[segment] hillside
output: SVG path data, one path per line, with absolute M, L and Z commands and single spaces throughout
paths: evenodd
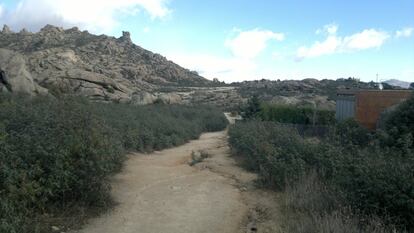
M 408 89 L 410 87 L 410 83 L 408 82 L 403 81 L 395 79 L 391 79 L 384 82 L 390 85 L 399 87 Z
M 283 104 L 314 107 L 315 105 L 319 108 L 331 109 L 335 109 L 335 103 L 336 93 L 341 90 L 350 89 L 375 89 L 379 87 L 373 82 L 368 83 L 357 80 L 358 79 L 349 78 L 345 79 L 330 80 L 326 79 L 322 80 L 313 79 L 295 80 L 278 80 L 276 81 L 263 79 L 254 81 L 248 81 L 237 83 L 232 83 L 232 85 L 238 87 L 238 91 L 242 97 L 247 98 L 256 95 L 263 101 L 279 104 Z
M 229 110 L 236 109 L 245 103 L 250 96 L 257 95 L 262 100 L 279 104 L 317 106 L 322 108 L 333 109 L 335 96 L 338 90 L 359 88 L 366 89 L 378 88 L 375 83 L 366 83 L 355 79 L 321 80 L 314 79 L 277 81 L 263 80 L 241 82 L 228 85 L 212 82 L 187 69 L 181 67 L 162 56 L 151 52 L 136 45 L 131 41 L 130 34 L 126 32 L 119 38 L 102 35 L 97 36 L 75 28 L 65 30 L 61 28 L 47 25 L 37 33 L 33 33 L 23 30 L 17 33 L 12 32 L 6 25 L 0 33 L 0 92 L 22 92 L 34 95 L 39 94 L 50 95 L 70 94 L 84 96 L 96 101 L 130 103 L 139 105 L 155 103 L 159 101 L 170 104 L 210 104 Z
M 165 86 L 207 86 L 212 83 L 195 73 L 179 66 L 162 56 L 143 49 L 132 42 L 128 32 L 124 32 L 122 37 L 116 38 L 103 35 L 93 35 L 86 31 L 81 31 L 77 28 L 65 30 L 61 28 L 47 25 L 37 33 L 31 33 L 25 30 L 15 34 L 6 25 L 0 33 L 0 91 L 13 92 L 25 92 L 30 94 L 43 93 L 49 93 L 53 94 L 64 93 L 82 95 L 94 100 L 104 101 L 129 102 L 140 104 L 151 103 L 157 97 L 151 94 L 155 90 Z M 173 102 L 174 97 L 166 96 L 169 102 Z
M 345 79 L 330 80 L 326 79 L 320 80 L 314 79 L 275 81 L 263 79 L 263 80 L 243 82 L 239 83 L 234 83 L 234 85 L 239 86 L 243 95 L 249 95 L 261 93 L 261 95 L 267 95 L 271 96 L 276 94 L 283 96 L 296 96 L 302 94 L 307 94 L 324 95 L 333 98 L 338 90 L 347 89 L 373 89 L 378 88 L 376 84 L 372 82 L 368 83 L 357 80 L 358 79 L 349 78 Z

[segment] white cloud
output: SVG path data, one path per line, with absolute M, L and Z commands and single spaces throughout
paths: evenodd
M 325 28 L 327 32 L 331 35 L 336 34 L 336 33 L 338 29 L 338 25 L 334 24 L 328 24 L 330 25 L 326 25 Z
M 390 36 L 387 32 L 381 31 L 374 29 L 367 29 L 355 34 L 349 36 L 343 37 L 337 36 L 338 26 L 333 24 L 331 24 L 324 27 L 323 31 L 327 33 L 327 37 L 323 42 L 317 41 L 311 47 L 304 46 L 300 47 L 297 51 L 297 55 L 296 56 L 297 60 L 303 60 L 301 59 L 316 57 L 338 53 L 349 52 L 353 52 L 355 51 L 381 47 Z
M 237 36 L 231 39 L 226 40 L 225 45 L 227 47 L 231 50 L 234 56 L 237 57 L 247 59 L 253 59 L 259 55 L 267 47 L 267 43 L 271 40 L 282 41 L 285 37 L 283 33 L 276 33 L 268 30 L 252 29 L 254 30 L 240 32 Z
M 46 24 L 52 24 L 66 27 L 69 26 L 78 26 L 96 32 L 108 32 L 118 24 L 117 13 L 128 14 L 135 14 L 141 10 L 146 11 L 153 19 L 165 17 L 170 11 L 167 6 L 168 0 L 78 0 L 20 0 L 16 8 L 9 12 L 8 15 L 0 18 L 4 23 L 9 24 L 14 28 L 18 30 L 24 27 L 30 30 L 36 31 Z
M 256 77 L 257 66 L 255 62 L 251 60 L 234 57 L 222 57 L 213 55 L 201 54 L 196 55 L 194 54 L 171 54 L 166 56 L 169 59 L 184 67 L 197 71 L 201 75 L 209 79 L 218 78 L 222 81 L 229 82 L 252 79 Z
M 325 25 L 322 29 L 318 29 L 316 32 L 316 34 L 320 34 L 325 33 L 329 35 L 333 35 L 336 34 L 336 33 L 338 29 L 338 25 L 334 23 L 329 24 Z
M 317 41 L 310 47 L 309 48 L 304 46 L 300 47 L 297 52 L 297 58 L 299 59 L 315 57 L 332 54 L 336 52 L 341 45 L 341 39 L 335 36 L 329 36 L 326 40 L 321 42 Z
M 411 37 L 412 33 L 413 35 L 414 29 L 414 28 L 404 28 L 400 30 L 398 30 L 396 31 L 395 36 L 396 38 L 405 37 Z
M 361 32 L 344 38 L 343 43 L 344 49 L 347 50 L 362 50 L 372 48 L 377 48 L 381 47 L 386 40 L 390 37 L 388 33 L 382 31 L 378 31 L 374 29 L 368 29 Z
M 198 72 L 203 76 L 210 79 L 217 78 L 226 82 L 231 82 L 243 80 L 252 80 L 260 78 L 259 65 L 255 58 L 266 49 L 270 41 L 282 41 L 285 37 L 283 33 L 278 33 L 267 30 L 256 29 L 244 31 L 233 29 L 233 32 L 237 32 L 237 35 L 225 41 L 224 46 L 230 50 L 233 56 L 226 57 L 207 54 L 173 54 L 167 55 L 167 57 L 182 66 Z M 279 57 L 275 52 L 273 55 L 275 58 Z

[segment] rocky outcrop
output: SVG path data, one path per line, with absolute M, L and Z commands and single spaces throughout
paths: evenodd
M 31 95 L 38 94 L 47 94 L 47 90 L 36 83 L 31 75 L 27 70 L 25 59 L 19 54 L 12 51 L 0 48 L 0 91 L 9 92 L 14 92 L 23 93 Z
M 2 30 L 2 34 L 11 34 L 12 32 L 8 26 L 6 25 L 4 25 Z
M 378 86 L 372 82 L 366 83 L 354 78 L 342 78 L 335 80 L 324 79 L 322 80 L 313 79 L 293 80 L 267 80 L 265 79 L 253 81 L 248 81 L 231 84 L 235 86 L 242 97 L 247 98 L 256 95 L 262 100 L 276 104 L 302 106 L 323 108 L 331 110 L 335 109 L 335 101 L 337 92 L 346 89 L 378 89 Z
M 131 103 L 135 105 L 145 105 L 152 104 L 156 102 L 157 98 L 156 96 L 147 92 L 141 92 L 139 93 L 135 93 L 133 94 Z
M 182 103 L 182 100 L 180 95 L 175 93 L 166 93 L 158 96 L 158 100 L 165 104 L 178 104 Z
M 1 82 L 1 91 L 19 91 L 31 94 L 43 93 L 48 90 L 52 94 L 58 93 L 80 95 L 88 97 L 94 100 L 103 101 L 130 102 L 137 104 L 154 103 L 158 98 L 167 103 L 176 103 L 181 101 L 179 96 L 167 94 L 163 95 L 155 94 L 155 90 L 165 86 L 177 87 L 184 86 L 209 86 L 211 82 L 192 72 L 175 64 L 159 54 L 155 54 L 132 43 L 130 32 L 123 32 L 122 37 L 116 38 L 103 35 L 97 36 L 77 28 L 65 29 L 48 25 L 36 33 L 31 33 L 25 30 L 15 34 L 6 25 L 0 33 L 0 47 L 2 51 L 0 67 L 2 71 Z

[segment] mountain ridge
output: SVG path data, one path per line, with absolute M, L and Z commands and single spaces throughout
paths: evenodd
M 94 100 L 122 102 L 135 102 L 139 104 L 144 104 L 154 101 L 155 96 L 150 96 L 154 91 L 164 86 L 209 86 L 212 82 L 191 71 L 180 66 L 160 55 L 144 49 L 131 41 L 130 33 L 126 32 L 119 38 L 103 35 L 94 35 L 86 31 L 80 31 L 77 27 L 65 29 L 51 25 L 47 25 L 37 33 L 33 33 L 23 30 L 17 33 L 12 32 L 6 25 L 0 33 L 0 40 L 1 56 L 11 58 L 7 60 L 0 60 L 0 69 L 3 73 L 0 84 L 0 90 L 7 91 L 13 91 L 13 86 L 18 85 L 16 89 L 31 94 L 61 92 L 67 94 L 75 94 L 85 96 Z M 36 87 L 32 88 L 19 88 L 24 82 L 28 79 Z M 13 72 L 13 67 L 19 67 L 17 71 Z
M 396 79 L 389 79 L 391 80 L 383 81 L 386 83 L 390 85 L 399 87 L 407 89 L 409 88 L 411 83 L 409 82 L 403 81 Z

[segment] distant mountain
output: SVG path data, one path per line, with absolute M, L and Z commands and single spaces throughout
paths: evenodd
M 404 88 L 408 89 L 410 85 L 410 82 L 407 82 L 395 79 L 390 79 L 392 80 L 388 80 L 384 82 L 386 83 L 393 86 Z
M 150 103 L 155 99 L 154 93 L 162 87 L 172 87 L 195 86 L 199 87 L 210 86 L 212 82 L 200 76 L 196 72 L 183 68 L 162 56 L 151 52 L 136 45 L 131 41 L 129 32 L 124 32 L 122 37 L 116 38 L 104 35 L 93 35 L 86 31 L 81 31 L 77 28 L 66 29 L 47 25 L 37 33 L 33 33 L 23 30 L 17 33 L 12 32 L 6 25 L 0 33 L 0 92 L 23 92 L 33 95 L 40 93 L 47 94 L 64 93 L 85 96 L 93 100 L 104 101 Z

